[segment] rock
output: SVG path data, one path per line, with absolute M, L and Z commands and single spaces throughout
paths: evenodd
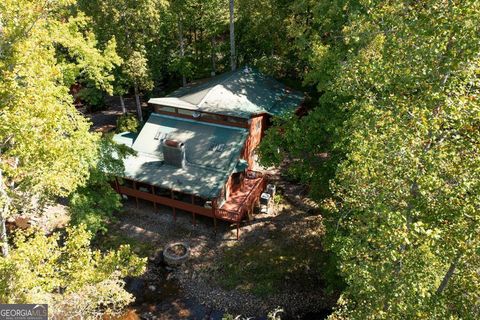
M 143 320 L 154 320 L 158 318 L 155 316 L 150 312 L 144 312 L 146 313 L 142 313 L 140 317 Z

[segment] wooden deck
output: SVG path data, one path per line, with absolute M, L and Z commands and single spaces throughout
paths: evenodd
M 257 178 L 245 178 L 240 189 L 232 193 L 224 204 L 216 210 L 216 216 L 223 220 L 234 222 L 240 222 L 247 215 L 253 213 L 253 209 L 261 193 L 265 188 L 266 180 L 263 175 L 258 174 Z
M 187 197 L 191 198 L 191 202 L 180 201 L 175 199 L 172 192 L 170 197 L 162 196 L 155 194 L 156 187 L 152 186 L 149 187 L 150 192 L 143 191 L 138 188 L 137 182 L 133 181 L 133 188 L 122 186 L 116 181 L 114 187 L 118 193 L 126 195 L 135 198 L 138 207 L 138 199 L 150 201 L 155 205 L 160 204 L 172 207 L 173 211 L 174 219 L 176 219 L 176 209 L 192 212 L 193 222 L 195 225 L 195 215 L 200 215 L 210 217 L 214 219 L 215 228 L 217 219 L 236 224 L 237 228 L 237 238 L 238 240 L 240 222 L 247 216 L 252 214 L 254 207 L 265 187 L 267 182 L 265 176 L 259 172 L 255 172 L 256 178 L 245 178 L 242 183 L 241 187 L 230 195 L 224 204 L 219 208 L 215 207 L 217 202 L 213 201 L 213 208 L 208 208 L 201 206 L 195 204 L 194 196 L 190 195 Z

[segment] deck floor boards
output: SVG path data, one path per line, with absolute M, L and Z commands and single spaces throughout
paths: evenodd
M 248 196 L 257 185 L 262 178 L 256 178 L 254 179 L 244 179 L 244 181 L 241 188 L 230 194 L 228 200 L 222 205 L 221 209 L 233 212 L 240 212 Z

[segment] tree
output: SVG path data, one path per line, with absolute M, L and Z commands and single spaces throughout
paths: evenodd
M 98 141 L 98 155 L 94 164 L 90 169 L 89 178 L 84 186 L 77 188 L 69 197 L 69 211 L 72 225 L 84 225 L 88 231 L 95 235 L 99 232 L 104 233 L 107 231 L 107 224 L 113 220 L 113 214 L 116 210 L 120 209 L 122 205 L 120 197 L 111 186 L 115 178 L 123 175 L 124 169 L 123 160 L 126 156 L 134 153 L 133 150 L 123 145 L 116 144 L 112 139 L 112 135 L 106 135 Z M 134 129 L 138 126 L 138 122 L 135 117 L 133 119 Z
M 139 121 L 143 123 L 143 116 L 141 106 L 140 97 L 139 95 L 141 90 L 148 90 L 152 89 L 153 85 L 151 78 L 150 72 L 144 50 L 132 52 L 128 59 L 124 63 L 122 72 L 126 80 L 133 85 L 138 117 Z
M 230 25 L 230 53 L 231 69 L 233 72 L 236 68 L 236 64 L 235 43 L 234 22 L 235 17 L 234 16 L 234 0 L 229 0 L 229 4 L 230 22 L 229 27 Z
M 139 275 L 144 271 L 146 260 L 136 256 L 128 246 L 122 246 L 116 251 L 111 251 L 104 253 L 90 249 L 90 243 L 91 235 L 83 226 L 67 228 L 66 236 L 56 232 L 50 236 L 46 236 L 42 231 L 31 230 L 26 233 L 21 232 L 17 234 L 14 240 L 14 249 L 8 257 L 0 258 L 0 300 L 5 303 L 49 303 L 49 314 L 54 319 L 76 318 L 80 317 L 84 319 L 98 319 L 104 314 L 115 315 L 122 311 L 126 305 L 133 301 L 132 295 L 125 291 L 123 277 Z
M 96 40 L 92 33 L 84 29 L 85 17 L 80 14 L 72 15 L 72 1 L 45 2 L 41 1 L 4 1 L 0 5 L 2 32 L 0 43 L 2 55 L 0 62 L 0 205 L 0 221 L 3 246 L 3 255 L 7 254 L 7 245 L 4 224 L 6 218 L 14 211 L 22 211 L 31 214 L 46 201 L 56 196 L 65 196 L 87 180 L 89 168 L 96 156 L 96 143 L 98 136 L 89 132 L 90 123 L 74 109 L 69 89 L 77 75 L 89 80 L 108 90 L 111 79 L 109 71 L 117 61 L 116 55 L 111 52 L 115 42 L 109 42 L 106 51 L 99 51 L 96 47 Z
M 134 93 L 139 120 L 143 121 L 140 98 L 140 92 L 144 90 L 151 90 L 153 85 L 150 68 L 145 47 L 155 41 L 156 31 L 160 23 L 160 14 L 167 1 L 160 0 L 143 0 L 134 2 L 127 0 L 100 0 L 90 1 L 78 0 L 79 6 L 91 19 L 91 23 L 100 42 L 105 45 L 111 38 L 115 38 L 117 42 L 117 52 L 124 62 L 117 74 L 117 83 L 120 87 L 115 90 L 121 97 L 121 102 L 126 88 L 133 89 Z
M 478 289 L 480 213 L 479 164 L 480 137 L 476 129 L 479 125 L 478 80 L 479 60 L 478 21 L 480 8 L 476 1 L 370 2 L 338 1 L 343 10 L 333 14 L 327 11 L 315 11 L 313 21 L 321 22 L 322 28 L 333 22 L 330 32 L 319 37 L 308 37 L 311 41 L 306 80 L 317 85 L 322 94 L 318 107 L 305 117 L 272 130 L 268 141 L 284 141 L 286 145 L 279 150 L 293 161 L 291 169 L 304 181 L 309 183 L 317 200 L 321 201 L 328 194 L 316 192 L 325 172 L 322 163 L 333 161 L 335 166 L 330 183 L 331 199 L 325 199 L 325 218 L 329 240 L 328 246 L 338 257 L 340 271 L 348 285 L 332 318 L 371 319 L 438 318 L 478 318 L 480 309 Z M 278 143 L 263 149 L 266 155 L 278 161 L 284 158 L 277 150 Z M 331 158 L 319 157 L 326 150 Z M 335 127 L 327 123 L 330 117 Z
M 409 4 L 405 3 L 377 5 L 371 8 L 370 14 L 354 21 L 348 34 L 352 39 L 365 38 L 365 47 L 349 60 L 337 84 L 341 91 L 353 93 L 355 99 L 346 106 L 353 111 L 346 125 L 344 134 L 350 141 L 346 143 L 349 157 L 339 167 L 333 189 L 340 202 L 337 223 L 341 229 L 335 237 L 333 247 L 340 255 L 340 266 L 350 286 L 345 293 L 347 314 L 354 318 L 414 317 L 437 318 L 457 317 L 461 318 L 478 317 L 478 291 L 464 284 L 466 280 L 478 284 L 477 266 L 479 221 L 478 208 L 479 155 L 480 139 L 471 130 L 479 124 L 479 105 L 475 98 L 479 90 L 477 73 L 479 62 L 478 27 L 472 22 L 478 19 L 480 12 L 479 4 L 468 2 L 456 2 Z
M 268 68 L 273 74 L 285 74 L 292 73 L 303 79 L 303 85 L 312 99 L 305 102 L 304 107 L 308 109 L 308 115 L 300 118 L 292 115 L 274 120 L 274 127 L 267 131 L 262 143 L 259 147 L 260 161 L 266 166 L 278 165 L 286 159 L 286 170 L 289 175 L 310 187 L 310 196 L 319 202 L 331 196 L 330 180 L 334 178 L 339 163 L 344 159 L 346 151 L 342 143 L 343 135 L 341 128 L 350 115 L 349 110 L 343 106 L 352 99 L 350 92 L 339 92 L 336 81 L 341 71 L 341 67 L 352 53 L 359 49 L 362 44 L 349 42 L 343 35 L 344 30 L 348 25 L 350 18 L 361 14 L 364 9 L 355 0 L 321 1 L 297 1 L 277 11 L 285 18 L 259 16 L 257 3 L 243 0 L 244 12 L 254 12 L 241 19 L 243 27 L 256 30 L 256 34 L 266 34 L 265 26 L 272 24 L 285 30 L 279 34 L 287 35 L 288 39 L 276 39 L 278 43 L 286 42 L 288 46 L 283 48 L 267 41 L 260 43 L 256 42 L 266 38 L 261 36 L 244 38 L 244 47 L 253 48 L 262 48 L 261 51 L 245 52 L 246 56 L 264 56 L 262 60 L 257 62 L 263 69 Z M 269 56 L 267 51 L 276 51 L 280 59 Z M 269 12 L 272 4 L 261 2 Z M 249 21 L 247 16 L 258 17 Z

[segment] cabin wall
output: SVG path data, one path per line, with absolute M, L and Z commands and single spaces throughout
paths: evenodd
M 225 185 L 226 199 L 228 199 L 229 198 L 230 194 L 236 191 L 242 187 L 244 178 L 245 178 L 245 174 L 240 172 L 239 173 L 235 173 L 230 175 Z
M 225 188 L 225 198 L 228 199 L 229 199 L 230 194 L 233 193 L 233 175 L 230 175 L 226 183 Z
M 254 169 L 254 159 L 253 152 L 260 143 L 267 125 L 267 115 L 259 115 L 251 119 L 248 129 L 249 129 L 249 134 L 245 143 L 244 147 L 242 151 L 241 158 L 247 160 L 249 169 Z M 230 175 L 225 185 L 225 198 L 228 199 L 230 194 L 242 187 L 243 181 L 245 177 L 245 173 L 238 173 Z M 241 175 L 237 178 L 236 175 Z
M 266 128 L 267 120 L 267 115 L 261 115 L 251 118 L 249 129 L 249 134 L 244 147 L 242 154 L 242 158 L 247 160 L 250 169 L 253 169 L 254 163 L 253 151 L 254 151 L 261 141 L 263 135 Z

